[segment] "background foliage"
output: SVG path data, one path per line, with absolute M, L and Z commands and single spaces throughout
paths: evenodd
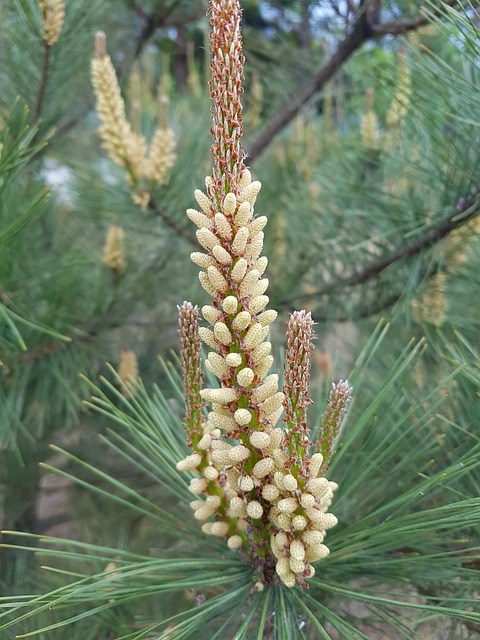
M 175 367 L 159 364 L 176 346 L 175 305 L 187 298 L 201 305 L 206 299 L 188 258 L 193 233 L 184 213 L 210 169 L 207 24 L 204 2 L 68 1 L 61 37 L 46 55 L 37 0 L 8 0 L 0 7 L 0 474 L 0 518 L 3 528 L 46 536 L 65 531 L 82 543 L 41 539 L 54 573 L 38 578 L 41 559 L 1 549 L 5 635 L 46 628 L 38 637 L 65 637 L 59 621 L 71 619 L 69 638 L 195 638 L 204 626 L 214 638 L 359 638 L 474 637 L 480 622 L 475 612 L 478 595 L 479 445 L 479 287 L 478 10 L 476 3 L 377 2 L 251 1 L 243 3 L 246 63 L 245 128 L 252 172 L 264 184 L 259 205 L 269 218 L 266 237 L 272 307 L 281 311 L 272 341 L 278 345 L 288 311 L 305 306 L 312 310 L 319 338 L 314 368 L 312 424 L 318 424 L 331 380 L 353 375 L 355 399 L 329 474 L 340 486 L 334 509 L 341 522 L 328 537 L 332 552 L 307 592 L 266 591 L 252 596 L 249 569 L 200 532 L 186 506 L 188 489 L 173 467 L 185 448 L 180 428 L 182 399 Z M 137 207 L 122 173 L 100 149 L 89 71 L 94 32 L 104 28 L 131 118 L 151 137 L 158 114 L 158 91 L 169 97 L 169 120 L 177 139 L 177 159 L 168 182 L 154 192 L 154 206 Z M 136 351 L 144 386 L 128 401 L 106 361 L 117 367 L 124 350 Z M 125 228 L 127 269 L 118 276 L 102 263 L 103 246 L 111 223 Z M 50 519 L 43 510 L 51 476 L 50 467 L 39 473 L 39 461 L 59 467 L 64 507 Z M 109 382 L 94 389 L 100 413 L 81 403 L 90 393 L 79 373 L 94 381 L 101 373 Z M 50 442 L 73 451 L 61 457 L 47 450 Z M 24 597 L 35 617 L 22 619 Z M 42 593 L 52 588 L 50 596 L 10 596 L 14 593 Z

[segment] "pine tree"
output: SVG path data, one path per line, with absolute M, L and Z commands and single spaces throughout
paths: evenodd
M 246 159 L 253 175 L 247 180 L 237 146 L 238 109 L 231 113 L 212 83 L 214 172 L 193 211 L 191 195 L 210 171 L 203 8 L 195 3 L 119 3 L 113 15 L 110 2 L 11 0 L 2 5 L 0 171 L 0 442 L 2 457 L 2 520 L 25 539 L 5 535 L 4 558 L 38 543 L 51 576 L 45 585 L 31 562 L 28 580 L 42 584 L 42 596 L 5 596 L 0 622 L 2 633 L 101 638 L 332 638 L 412 637 L 428 633 L 451 638 L 474 636 L 480 625 L 475 606 L 480 512 L 478 472 L 478 231 L 478 31 L 473 3 L 436 3 L 419 9 L 412 3 L 366 1 L 322 13 L 314 2 L 269 4 L 264 14 L 255 2 L 246 7 Z M 66 461 L 55 472 L 91 492 L 95 518 L 79 512 L 87 542 L 35 537 L 38 462 L 46 459 L 48 442 L 60 443 L 72 428 L 84 432 L 74 453 L 53 447 Z M 174 307 L 184 298 L 206 302 L 212 296 L 200 334 L 210 348 L 202 395 L 195 309 L 182 306 L 183 383 L 176 364 L 157 365 L 175 341 Z M 256 177 L 264 184 L 255 207 L 269 218 L 264 240 L 269 266 L 253 249 L 241 232 L 229 239 L 229 232 L 257 197 Z M 262 382 L 278 350 L 282 322 L 294 307 L 307 309 L 290 320 L 282 398 L 277 371 Z M 240 295 L 255 290 L 247 307 L 230 312 L 223 268 L 229 273 L 228 242 L 232 244 Z M 217 81 L 236 84 L 235 61 L 218 60 Z M 308 527 L 322 506 L 328 547 Z M 263 214 L 238 226 L 263 239 Z M 246 350 L 240 364 L 227 352 L 237 335 Z M 288 428 L 269 451 L 282 406 Z M 297 496 L 312 479 L 310 495 L 326 504 L 313 507 Z M 275 315 L 263 307 L 266 283 L 271 304 L 281 315 L 265 338 Z M 213 0 L 211 8 L 221 14 L 237 0 Z M 348 376 L 354 397 L 345 419 L 350 387 L 334 381 Z M 237 389 L 251 388 L 252 400 L 245 407 Z M 264 418 L 264 427 L 247 436 L 248 424 Z M 183 399 L 187 407 L 187 438 L 181 428 Z M 205 270 L 199 282 L 189 256 Z M 207 433 L 209 420 L 227 436 Z M 122 530 L 135 529 L 125 550 Z M 319 339 L 313 351 L 311 316 Z M 89 384 L 94 396 L 81 409 Z

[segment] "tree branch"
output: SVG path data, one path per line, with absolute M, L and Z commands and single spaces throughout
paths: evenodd
M 412 257 L 433 246 L 448 235 L 455 229 L 462 226 L 472 219 L 480 215 L 480 194 L 477 194 L 466 210 L 459 216 L 457 212 L 428 230 L 426 234 L 415 242 L 400 249 L 364 268 L 358 270 L 311 294 L 305 294 L 281 301 L 280 305 L 290 305 L 296 301 L 314 298 L 331 293 L 337 290 L 362 284 L 379 275 L 390 266 L 405 259 Z
M 178 3 L 178 0 L 174 0 L 162 11 L 158 11 L 148 15 L 144 11 L 142 18 L 144 21 L 144 25 L 141 32 L 133 57 L 134 60 L 140 56 L 145 46 L 153 35 L 157 28 L 163 25 L 175 8 Z
M 171 27 L 175 27 L 182 26 L 199 19 L 205 17 L 205 10 L 203 9 L 191 14 L 184 16 L 176 16 L 169 18 L 165 20 L 165 26 Z
M 198 243 L 195 237 L 190 234 L 184 227 L 182 227 L 176 222 L 165 212 L 159 208 L 156 202 L 152 197 L 149 202 L 149 207 L 154 214 L 158 217 L 171 229 L 180 237 L 181 237 L 198 250 Z
M 342 323 L 350 322 L 357 320 L 366 319 L 384 312 L 398 302 L 403 295 L 400 293 L 395 293 L 384 300 L 378 302 L 374 305 L 363 309 L 355 314 L 342 314 L 337 316 L 327 315 L 320 315 L 315 312 L 313 315 L 315 323 L 327 322 Z
M 247 150 L 250 162 L 254 162 L 266 149 L 277 134 L 281 131 L 293 120 L 300 110 L 339 70 L 352 55 L 358 49 L 367 41 L 386 35 L 400 35 L 418 28 L 427 23 L 427 19 L 422 16 L 395 22 L 383 23 L 378 23 L 380 0 L 362 0 L 359 7 L 356 11 L 352 30 L 339 45 L 336 51 L 332 56 L 310 79 L 303 87 L 298 89 L 293 99 L 282 107 L 266 128 L 250 146 Z M 450 6 L 456 3 L 456 0 L 451 0 L 445 3 Z
M 145 11 L 145 10 L 140 7 L 136 1 L 137 0 L 129 0 L 129 3 L 131 7 L 140 18 L 144 20 L 148 20 L 148 15 Z
M 362 44 L 371 37 L 372 33 L 368 26 L 364 2 L 357 13 L 353 28 L 350 34 L 344 39 L 328 62 L 315 73 L 306 85 L 298 91 L 294 99 L 282 108 L 263 132 L 250 146 L 248 150 L 248 156 L 251 163 L 267 148 L 276 135 L 291 122 L 298 113 L 303 105 L 331 79 L 341 67 Z
M 329 3 L 332 8 L 332 9 L 336 15 L 340 18 L 345 21 L 347 16 L 342 13 L 340 9 L 336 0 L 329 0 Z M 348 6 L 347 8 L 347 15 L 348 13 Z
M 372 29 L 375 35 L 375 36 L 392 35 L 400 35 L 419 28 L 429 23 L 427 16 L 416 16 L 418 17 L 390 22 L 381 23 L 376 25 L 372 23 Z M 457 0 L 444 0 L 444 5 L 451 7 L 455 5 L 463 6 L 464 2 Z M 437 10 L 441 11 L 441 7 Z
M 353 1 L 354 0 L 347 0 L 347 9 L 348 13 L 350 13 L 354 15 L 357 13 L 358 9 L 358 8 Z
M 404 20 L 384 23 L 372 26 L 372 30 L 376 36 L 391 35 L 400 35 L 419 28 L 427 24 L 428 22 L 427 18 L 423 16 L 417 16 L 419 17 Z
M 380 21 L 380 16 L 382 0 L 370 0 L 370 1 L 367 7 L 367 19 L 370 27 L 372 28 L 377 25 Z

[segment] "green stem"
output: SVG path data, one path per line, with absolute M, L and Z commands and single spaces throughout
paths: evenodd
M 50 47 L 45 41 L 44 46 L 42 68 L 39 88 L 37 96 L 37 99 L 34 111 L 34 120 L 37 124 L 41 117 L 45 96 L 46 87 L 48 79 L 49 66 L 50 60 Z

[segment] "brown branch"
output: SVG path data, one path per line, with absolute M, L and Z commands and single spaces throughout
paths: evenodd
M 357 13 L 358 9 L 358 8 L 353 1 L 354 0 L 347 0 L 347 12 L 355 15 Z
M 133 56 L 134 60 L 140 56 L 145 46 L 158 28 L 165 24 L 166 21 L 175 8 L 178 3 L 178 0 L 173 0 L 163 11 L 155 12 L 149 15 L 145 15 L 144 20 L 144 24 Z
M 131 7 L 137 14 L 142 20 L 148 20 L 148 15 L 145 11 L 145 10 L 140 7 L 136 1 L 137 0 L 130 0 L 129 5 L 130 3 Z
M 378 24 L 380 20 L 380 16 L 382 0 L 370 0 L 370 1 L 367 7 L 367 19 L 369 24 L 372 28 Z
M 353 314 L 330 315 L 324 314 L 325 315 L 318 314 L 312 310 L 315 323 L 323 323 L 328 322 L 339 323 L 343 323 L 370 318 L 375 315 L 382 314 L 397 303 L 401 299 L 402 294 L 397 292 L 386 299 L 381 301 L 376 304 L 363 309 L 357 313 Z M 278 308 L 281 305 L 277 305 Z
M 337 16 L 343 20 L 346 20 L 346 15 L 343 14 L 340 9 L 336 0 L 329 0 L 329 3 L 332 9 Z M 348 6 L 347 8 L 347 14 L 348 12 Z
M 205 10 L 203 8 L 195 13 L 190 14 L 186 16 L 176 16 L 169 18 L 165 21 L 165 26 L 172 27 L 177 27 L 185 25 L 191 22 L 199 19 L 205 16 Z
M 428 19 L 423 16 L 417 16 L 419 17 L 404 20 L 387 23 L 387 22 L 372 26 L 372 29 L 376 36 L 389 35 L 399 35 L 404 34 L 410 31 L 415 30 L 428 23 Z
M 461 620 L 462 624 L 471 632 L 480 633 L 480 625 L 474 623 L 467 620 Z
M 293 100 L 283 106 L 267 127 L 251 145 L 248 150 L 248 156 L 251 163 L 268 147 L 274 137 L 292 121 L 306 102 L 326 84 L 337 72 L 341 67 L 364 42 L 372 37 L 372 32 L 369 28 L 365 8 L 365 2 L 359 10 L 351 33 L 342 41 L 337 50 L 326 64 L 316 73 L 312 77 L 306 85 L 297 92 Z
M 89 100 L 88 104 L 84 106 L 76 113 L 67 117 L 63 118 L 59 123 L 55 130 L 56 137 L 60 137 L 68 133 L 72 129 L 90 113 L 94 104 L 92 100 Z
M 79 343 L 86 344 L 96 339 L 100 330 L 92 323 L 84 329 L 77 329 L 69 335 L 70 341 L 68 342 L 56 340 L 37 347 L 29 351 L 23 351 L 7 358 L 5 349 L 2 364 L 10 369 L 25 363 L 32 364 L 38 360 L 54 355 L 63 347 L 71 348 L 76 347 Z M 133 319 L 122 323 L 118 322 L 113 323 L 100 329 L 105 330 L 111 330 L 125 327 L 146 328 L 158 325 L 158 319 L 148 320 L 137 320 Z
M 368 41 L 386 35 L 400 35 L 418 28 L 427 23 L 427 19 L 422 16 L 395 22 L 383 23 L 378 23 L 378 16 L 380 8 L 380 0 L 362 0 L 356 12 L 352 30 L 340 44 L 332 56 L 309 80 L 306 84 L 295 92 L 295 97 L 281 108 L 257 139 L 253 141 L 248 150 L 250 162 L 254 162 L 266 149 L 277 135 L 281 131 L 293 120 L 300 110 L 333 77 L 358 48 Z M 445 4 L 450 5 L 456 4 L 456 0 L 450 0 Z
M 372 23 L 372 29 L 374 32 L 375 36 L 392 35 L 401 35 L 417 29 L 429 23 L 427 15 L 390 22 L 387 22 L 376 25 Z M 443 6 L 451 7 L 456 5 L 460 7 L 465 7 L 465 0 L 444 0 L 443 4 L 435 9 L 440 16 Z
M 68 342 L 58 340 L 46 343 L 31 350 L 16 353 L 8 358 L 4 356 L 3 364 L 9 369 L 13 369 L 15 367 L 26 363 L 30 365 L 38 360 L 49 357 L 59 351 L 62 347 L 75 346 L 80 342 L 86 342 L 93 336 L 86 334 L 79 337 L 75 335 L 69 336 L 72 339 Z
M 412 257 L 433 246 L 457 228 L 462 226 L 472 219 L 480 215 L 480 196 L 478 193 L 468 208 L 459 216 L 457 211 L 453 217 L 449 217 L 430 229 L 426 234 L 415 242 L 400 249 L 364 268 L 358 270 L 314 293 L 301 295 L 293 298 L 282 300 L 281 305 L 289 305 L 300 299 L 309 299 L 319 297 L 337 290 L 362 284 L 379 275 L 390 266 L 405 259 Z
M 166 212 L 159 208 L 155 200 L 151 198 L 148 205 L 152 212 L 158 217 L 171 229 L 180 237 L 181 237 L 198 250 L 198 243 L 193 235 L 191 235 L 189 231 L 183 227 L 182 227 L 169 216 Z

